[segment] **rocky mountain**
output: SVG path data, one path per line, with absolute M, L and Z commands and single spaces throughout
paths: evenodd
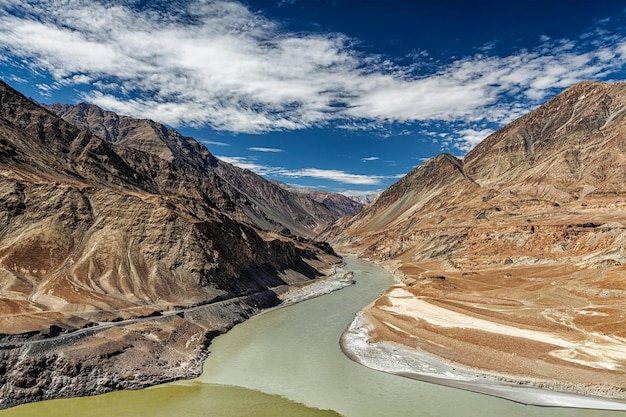
M 392 288 L 365 313 L 375 329 L 371 334 L 374 339 L 398 342 L 433 353 L 457 364 L 504 378 L 522 374 L 524 383 L 617 396 L 626 386 L 623 371 L 626 366 L 626 358 L 609 352 L 626 348 L 622 338 L 625 321 L 620 305 L 626 302 L 626 123 L 626 83 L 607 84 L 587 82 L 569 88 L 540 107 L 489 136 L 462 159 L 443 154 L 424 163 L 383 193 L 377 200 L 351 219 L 342 219 L 321 236 L 332 238 L 339 249 L 379 261 L 405 278 L 404 284 Z M 511 334 L 497 334 L 480 324 L 487 320 L 506 326 Z M 424 312 L 433 310 L 439 316 L 453 315 L 459 324 L 444 325 Z M 533 329 L 533 337 L 519 329 Z M 558 346 L 557 340 L 563 340 L 568 347 Z
M 0 351 L 2 362 L 0 377 L 0 408 L 38 399 L 145 386 L 160 381 L 197 375 L 210 338 L 263 308 L 279 303 L 278 295 L 291 285 L 301 285 L 321 276 L 340 260 L 328 244 L 260 229 L 249 217 L 240 222 L 244 208 L 223 209 L 236 204 L 229 198 L 238 192 L 230 183 L 216 191 L 215 186 L 227 182 L 218 174 L 221 163 L 197 143 L 149 121 L 136 122 L 107 114 L 100 120 L 111 129 L 94 133 L 72 125 L 0 81 Z
M 344 195 L 351 199 L 360 203 L 364 206 L 369 204 L 373 202 L 382 192 L 376 192 L 358 193 L 349 191 L 344 193 Z
M 47 106 L 49 110 L 81 129 L 88 130 L 109 142 L 148 153 L 177 166 L 185 167 L 187 174 L 194 177 L 198 183 L 204 186 L 219 209 L 240 221 L 262 229 L 278 231 L 287 229 L 292 233 L 311 238 L 340 216 L 320 202 L 313 200 L 302 194 L 290 192 L 248 170 L 242 169 L 217 159 L 201 144 L 192 138 L 183 136 L 174 130 L 154 121 L 136 119 L 106 111 L 94 105 L 82 103 L 77 105 L 54 104 Z
M 303 188 L 295 188 L 288 185 L 288 184 L 277 181 L 272 181 L 276 184 L 292 193 L 304 195 L 313 200 L 324 205 L 330 211 L 341 217 L 346 216 L 352 216 L 358 213 L 365 205 L 348 197 L 340 193 L 315 190 Z
M 563 226 L 589 223 L 612 222 L 615 212 L 607 210 L 606 215 L 592 203 L 601 198 L 600 207 L 621 208 L 621 198 L 626 189 L 626 141 L 624 137 L 625 124 L 623 110 L 626 86 L 622 84 L 583 83 L 570 88 L 544 105 L 488 137 L 461 160 L 450 155 L 443 154 L 424 163 L 387 190 L 373 203 L 353 218 L 342 221 L 324 235 L 336 237 L 336 241 L 346 248 L 352 248 L 366 256 L 378 259 L 406 257 L 411 260 L 451 259 L 450 253 L 455 253 L 454 259 L 466 259 L 459 254 L 470 250 L 474 243 L 468 241 L 477 228 L 509 228 L 514 221 L 527 230 L 534 225 L 535 233 L 542 224 L 567 223 Z M 519 253 L 521 246 L 497 238 L 500 247 L 495 251 L 506 261 L 511 251 Z M 540 246 L 548 258 L 555 256 L 552 249 Z
M 364 206 L 364 205 L 345 196 L 339 193 L 324 192 L 315 190 L 301 191 L 310 198 L 322 204 L 332 212 L 342 216 L 352 216 L 358 213 Z

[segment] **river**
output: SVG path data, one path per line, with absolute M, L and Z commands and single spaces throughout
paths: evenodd
M 353 271 L 357 284 L 324 296 L 262 314 L 237 326 L 226 334 L 215 339 L 201 377 L 195 380 L 171 383 L 143 390 L 118 392 L 92 397 L 48 401 L 20 406 L 0 412 L 0 417 L 30 416 L 67 417 L 77 416 L 86 417 L 166 417 L 181 416 L 196 417 L 331 416 L 339 414 L 350 417 L 403 417 L 542 416 L 559 417 L 626 416 L 623 412 L 527 406 L 494 397 L 408 379 L 371 370 L 349 360 L 341 353 L 338 339 L 358 310 L 375 299 L 393 280 L 384 269 L 348 256 L 347 268 Z

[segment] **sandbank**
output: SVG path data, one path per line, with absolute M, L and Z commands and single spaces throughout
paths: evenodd
M 358 313 L 353 321 L 343 334 L 340 342 L 343 352 L 351 359 L 369 368 L 418 380 L 466 390 L 498 397 L 528 405 L 626 411 L 626 401 L 560 391 L 558 385 L 544 389 L 526 385 L 529 380 L 521 378 L 515 382 L 515 375 L 507 375 L 507 381 L 500 380 L 500 376 L 486 372 L 477 373 L 475 370 L 463 367 L 426 352 L 391 342 L 382 341 L 372 342 L 368 333 L 372 326 L 362 314 Z

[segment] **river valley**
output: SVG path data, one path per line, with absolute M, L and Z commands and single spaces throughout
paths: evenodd
M 123 391 L 92 397 L 48 401 L 20 406 L 0 412 L 0 417 L 33 416 L 129 417 L 210 416 L 330 416 L 339 414 L 356 417 L 379 416 L 439 416 L 443 417 L 462 416 L 576 416 L 580 417 L 622 416 L 626 413 L 595 410 L 528 406 L 490 396 L 409 379 L 372 370 L 350 360 L 340 351 L 339 338 L 359 310 L 372 301 L 394 281 L 385 270 L 366 262 L 348 256 L 346 269 L 354 271 L 356 284 L 324 296 L 262 314 L 237 326 L 226 334 L 214 340 L 201 377 L 195 380 L 176 382 L 138 391 Z

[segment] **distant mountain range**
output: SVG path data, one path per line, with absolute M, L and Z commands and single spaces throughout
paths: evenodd
M 317 202 L 322 204 L 332 212 L 341 217 L 346 216 L 352 216 L 362 210 L 365 204 L 359 202 L 354 198 L 349 197 L 339 193 L 329 192 L 303 188 L 298 188 L 292 187 L 285 183 L 278 181 L 271 181 L 274 183 L 292 193 L 303 195 Z
M 371 192 L 359 193 L 347 191 L 342 193 L 344 195 L 351 199 L 360 203 L 364 206 L 369 204 L 373 202 L 382 192 Z

